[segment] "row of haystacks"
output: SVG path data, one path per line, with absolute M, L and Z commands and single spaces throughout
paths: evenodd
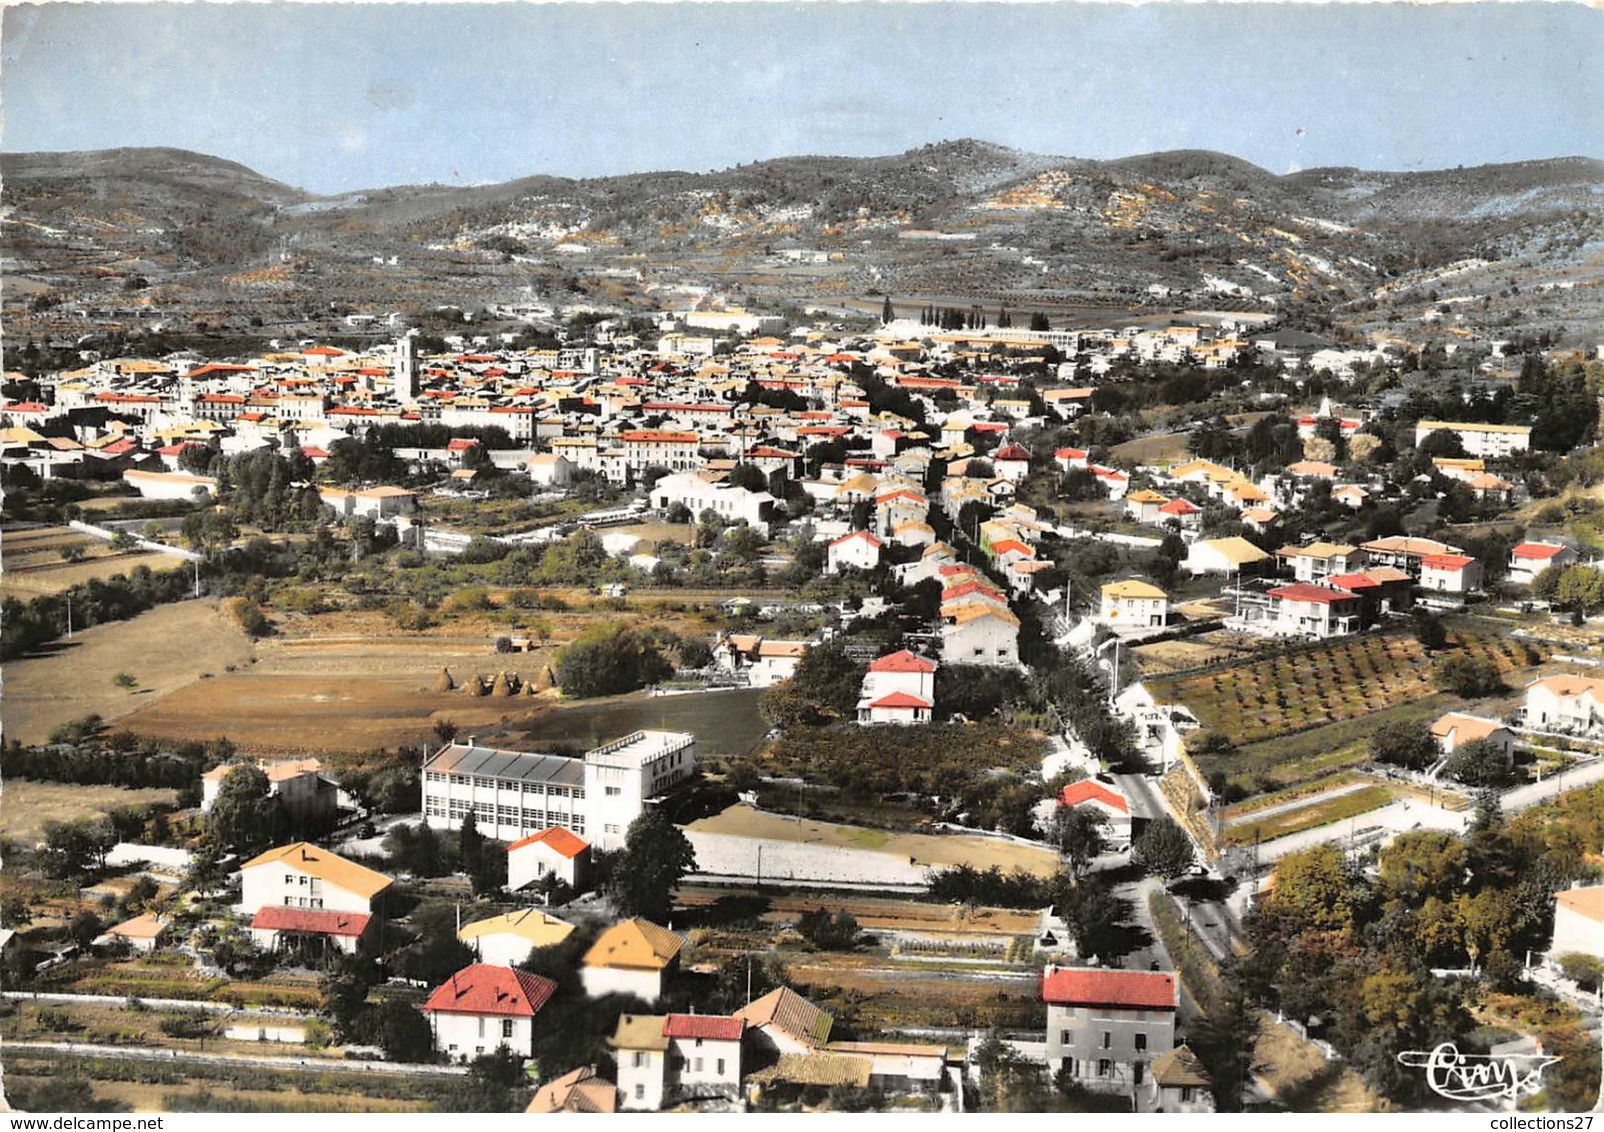
M 489 678 L 476 673 L 465 678 L 460 686 L 447 667 L 443 669 L 432 687 L 435 693 L 462 692 L 469 696 L 478 697 L 507 698 L 520 695 L 535 696 L 556 686 L 555 674 L 549 665 L 542 665 L 532 679 L 525 680 L 519 673 L 502 671 Z

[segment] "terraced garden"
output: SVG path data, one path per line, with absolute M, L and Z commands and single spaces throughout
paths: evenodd
M 1428 654 L 1412 636 L 1372 633 L 1338 639 L 1318 648 L 1282 653 L 1255 661 L 1173 679 L 1157 679 L 1148 685 L 1160 702 L 1183 702 L 1206 728 L 1224 735 L 1239 747 L 1341 721 L 1365 716 L 1433 694 Z M 1489 658 L 1504 671 L 1527 667 L 1545 659 L 1534 647 L 1519 641 L 1467 633 L 1455 640 L 1458 651 Z

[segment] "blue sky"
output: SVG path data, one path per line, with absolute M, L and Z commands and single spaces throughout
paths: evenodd
M 414 182 L 477 183 L 539 173 L 584 176 L 674 168 L 700 171 L 789 153 L 886 154 L 949 138 L 976 137 L 1043 153 L 1100 158 L 1179 148 L 1217 149 L 1279 172 L 1328 164 L 1408 170 L 1576 154 L 1604 157 L 1604 10 L 1542 1 L 1496 4 L 713 3 L 709 4 L 50 4 L 8 6 L 2 19 L 5 151 L 169 145 L 223 156 L 318 193 Z

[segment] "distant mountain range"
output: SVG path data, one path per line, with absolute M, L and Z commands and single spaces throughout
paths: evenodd
M 756 301 L 801 303 L 887 293 L 911 303 L 937 299 L 1019 307 L 1164 301 L 1276 309 L 1361 330 L 1403 325 L 1463 337 L 1554 327 L 1582 337 L 1599 333 L 1604 251 L 1604 161 L 1576 157 L 1421 173 L 1315 169 L 1279 177 L 1226 154 L 1184 150 L 1106 161 L 1052 158 L 965 139 L 880 158 L 793 157 L 700 174 L 673 171 L 581 180 L 539 176 L 481 187 L 403 186 L 319 197 L 262 176 L 240 164 L 179 150 L 146 149 L 2 155 L 7 317 L 45 329 L 67 306 L 94 307 L 89 321 L 198 318 L 217 325 L 311 317 L 332 302 L 353 309 L 418 311 L 440 303 L 652 306 L 681 283 Z

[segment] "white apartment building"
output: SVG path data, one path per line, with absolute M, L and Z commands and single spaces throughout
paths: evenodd
M 644 812 L 646 804 L 692 778 L 696 772 L 695 737 L 688 733 L 651 730 L 631 733 L 576 758 L 547 754 L 517 752 L 477 746 L 473 739 L 448 744 L 425 761 L 423 769 L 424 820 L 433 828 L 456 830 L 472 812 L 477 828 L 487 837 L 510 843 L 559 825 L 606 852 L 622 848 L 629 825 Z
M 1435 431 L 1449 431 L 1458 436 L 1466 454 L 1475 457 L 1500 457 L 1529 450 L 1531 430 L 1529 426 L 1422 420 L 1416 423 L 1415 440 L 1417 446 Z
M 775 498 L 766 491 L 755 491 L 715 480 L 699 472 L 683 472 L 661 477 L 651 489 L 651 503 L 654 509 L 666 511 L 677 503 L 686 507 L 696 519 L 709 509 L 726 522 L 742 521 L 767 536 L 769 529 L 769 522 L 774 516 Z

